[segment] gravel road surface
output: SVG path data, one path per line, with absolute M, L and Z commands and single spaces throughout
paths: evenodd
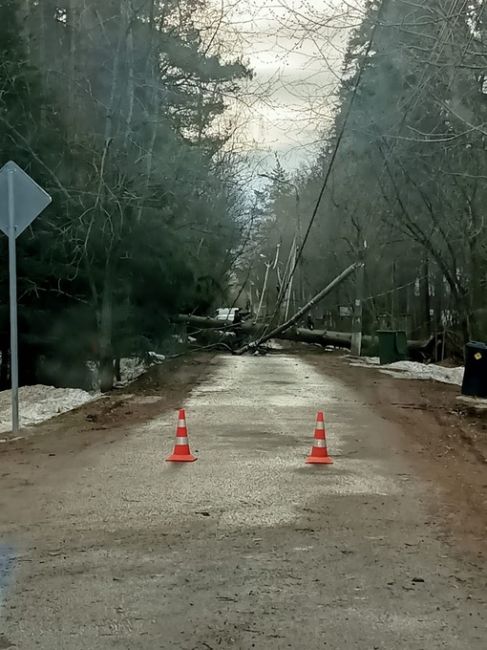
M 448 539 L 435 505 L 442 497 L 434 482 L 417 473 L 413 457 L 407 454 L 401 429 L 375 411 L 353 387 L 299 356 L 282 353 L 259 357 L 214 357 L 204 378 L 185 399 L 192 450 L 199 460 L 190 464 L 164 463 L 173 445 L 177 413 L 154 394 L 128 396 L 127 424 L 120 422 L 94 443 L 73 447 L 48 435 L 23 450 L 0 454 L 0 648 L 60 650 L 123 649 L 214 650 L 221 648 L 367 650 L 484 650 L 487 646 L 487 571 L 478 552 L 462 550 Z M 329 450 L 335 461 L 333 466 L 307 466 L 303 462 L 311 447 L 316 410 L 325 409 Z M 148 411 L 147 420 L 129 423 L 130 407 Z M 69 430 L 67 440 L 84 434 Z

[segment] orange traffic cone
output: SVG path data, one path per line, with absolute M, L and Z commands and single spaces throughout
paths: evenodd
M 165 461 L 174 462 L 192 462 L 197 460 L 197 458 L 191 454 L 189 444 L 185 413 L 184 409 L 180 409 L 174 450 L 172 455 L 169 456 Z
M 317 413 L 317 417 L 314 436 L 314 441 L 311 453 L 306 459 L 306 463 L 311 464 L 332 464 L 333 460 L 328 454 L 324 421 L 324 415 L 322 411 Z

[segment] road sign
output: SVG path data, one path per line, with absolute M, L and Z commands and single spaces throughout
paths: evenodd
M 9 275 L 10 297 L 10 338 L 12 401 L 12 431 L 17 433 L 19 426 L 18 389 L 18 338 L 17 315 L 16 241 L 16 239 L 50 203 L 52 199 L 34 180 L 13 162 L 9 161 L 0 170 L 0 229 L 9 237 Z
M 8 202 L 9 192 L 8 187 L 10 174 L 12 179 L 15 213 L 14 223 L 15 229 L 15 237 L 19 236 L 51 202 L 51 197 L 27 174 L 17 165 L 11 161 L 6 163 L 0 171 L 0 229 L 9 237 L 9 219 Z

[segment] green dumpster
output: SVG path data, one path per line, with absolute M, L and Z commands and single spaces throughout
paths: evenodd
M 378 337 L 380 361 L 381 365 L 388 364 L 407 359 L 408 357 L 407 337 L 404 331 L 391 330 L 391 331 L 382 330 L 377 332 Z

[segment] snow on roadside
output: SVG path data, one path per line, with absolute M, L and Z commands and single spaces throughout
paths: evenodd
M 349 364 L 353 366 L 364 367 L 375 367 L 385 374 L 400 378 L 430 380 L 457 385 L 461 385 L 463 379 L 464 367 L 462 366 L 451 368 L 441 366 L 434 364 L 423 364 L 418 362 L 408 361 L 400 361 L 390 364 L 381 366 L 378 357 L 362 357 L 359 359 L 353 359 Z
M 114 383 L 114 388 L 122 388 L 128 385 L 146 373 L 151 366 L 161 364 L 166 360 L 166 356 L 155 352 L 147 352 L 147 361 L 138 357 L 126 357 L 120 359 L 120 372 L 121 380 Z M 92 386 L 93 390 L 99 390 L 98 368 L 98 364 L 92 361 L 87 363 L 92 375 Z
M 99 395 L 90 393 L 80 389 L 55 388 L 51 386 L 37 385 L 20 387 L 19 393 L 20 426 L 24 427 L 44 421 L 78 407 L 99 397 Z M 11 390 L 0 391 L 0 433 L 11 431 Z
M 434 364 L 423 364 L 418 362 L 404 361 L 399 361 L 380 368 L 383 373 L 403 378 L 424 379 L 457 385 L 461 385 L 463 380 L 464 367 L 462 366 L 451 368 L 441 366 Z
M 138 358 L 132 357 L 134 358 L 123 358 L 120 360 L 121 382 L 116 383 L 117 386 L 124 386 L 130 383 L 147 372 L 148 366 L 143 361 Z
M 88 392 L 80 389 L 60 388 L 37 384 L 39 385 L 26 386 L 19 388 L 19 402 L 20 424 L 21 428 L 42 422 L 83 405 L 100 397 L 100 392 Z M 150 365 L 162 363 L 165 359 L 164 355 L 153 352 L 148 352 L 149 364 L 137 358 L 121 358 L 121 373 L 122 381 L 116 385 L 120 387 L 127 385 L 145 373 Z M 0 391 L 0 433 L 11 432 L 11 390 Z M 97 374 L 97 365 L 90 362 L 89 367 L 93 374 Z M 8 441 L 0 438 L 0 443 Z
M 350 365 L 352 366 L 359 367 L 380 366 L 380 361 L 379 357 L 369 357 L 365 356 L 361 357 L 350 357 L 350 355 L 346 355 L 350 360 L 351 358 Z
M 148 352 L 147 355 L 148 360 L 146 361 L 136 357 L 128 358 L 122 358 L 120 361 L 121 381 L 115 383 L 115 387 L 123 387 L 129 384 L 147 372 L 150 367 L 154 365 L 158 365 L 162 363 L 166 360 L 166 356 L 155 352 Z

